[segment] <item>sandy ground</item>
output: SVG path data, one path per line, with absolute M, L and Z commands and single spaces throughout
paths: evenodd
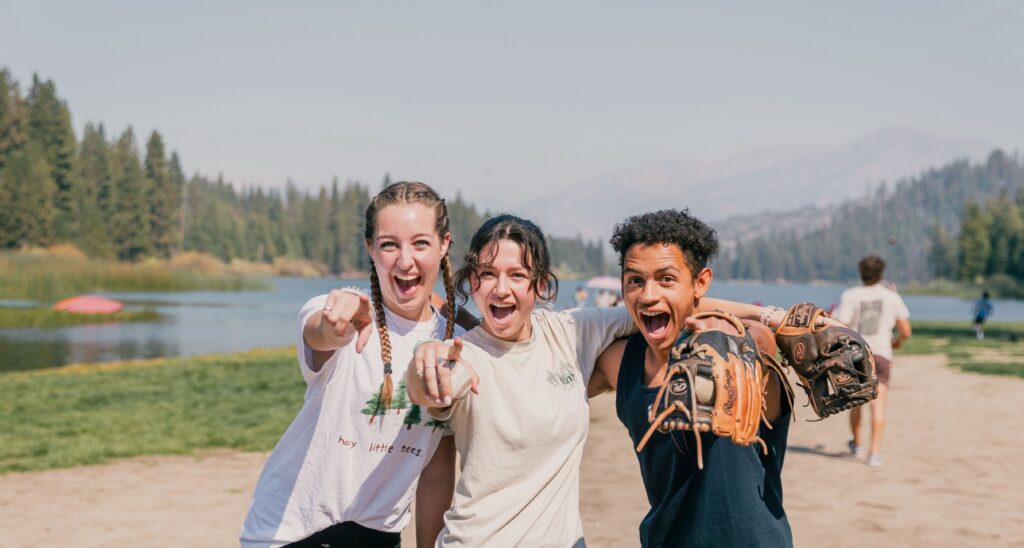
M 899 357 L 890 393 L 890 423 L 884 446 L 886 465 L 873 469 L 845 454 L 846 421 L 844 416 L 819 423 L 805 423 L 811 412 L 803 408 L 791 434 L 784 475 L 785 502 L 798 546 L 1024 546 L 1024 446 L 1019 433 L 1024 402 L 1024 380 L 964 374 L 944 366 L 940 357 Z M 217 451 L 191 456 L 133 458 L 106 465 L 0 476 L 0 546 L 167 546 L 233 546 L 255 481 L 266 454 Z M 624 429 L 614 416 L 614 398 L 606 395 L 593 400 L 593 425 L 584 463 L 582 501 L 588 544 L 596 547 L 637 545 L 636 527 L 647 508 L 635 460 Z

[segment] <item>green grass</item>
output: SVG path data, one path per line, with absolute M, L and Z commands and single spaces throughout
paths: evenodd
M 47 302 L 91 291 L 140 291 L 249 290 L 269 289 L 269 282 L 264 279 L 225 274 L 221 275 L 209 274 L 170 267 L 164 263 L 135 264 L 97 259 L 4 252 L 0 254 L 0 294 L 6 299 L 27 299 Z
M 996 322 L 985 325 L 985 339 L 977 341 L 971 322 L 912 321 L 913 335 L 897 352 L 901 354 L 922 354 L 941 353 L 947 356 L 951 365 L 965 371 L 987 374 L 1024 377 L 1024 323 Z
M 1024 283 L 1006 275 L 997 275 L 980 282 L 962 282 L 940 279 L 925 283 L 908 283 L 900 286 L 900 293 L 906 295 L 923 295 L 956 297 L 968 299 L 978 299 L 983 291 L 990 291 L 992 298 L 1019 299 L 1024 299 Z
M 50 328 L 79 325 L 131 322 L 153 322 L 161 320 L 162 316 L 154 310 L 123 310 L 113 314 L 75 314 L 57 311 L 46 308 L 0 308 L 0 328 Z
M 113 458 L 152 454 L 185 454 L 204 448 L 231 448 L 243 450 L 271 450 L 301 406 L 305 388 L 292 347 L 232 354 L 99 365 L 77 365 L 55 370 L 0 375 L 0 473 L 101 463 Z

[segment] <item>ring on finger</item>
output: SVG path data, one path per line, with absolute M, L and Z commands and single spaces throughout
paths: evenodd
M 329 306 L 325 306 L 323 309 L 323 311 L 328 312 L 332 310 L 333 309 Z

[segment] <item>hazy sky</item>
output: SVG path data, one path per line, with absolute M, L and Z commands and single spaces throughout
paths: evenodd
M 897 125 L 986 139 L 1009 149 L 1024 149 L 1024 3 L 1016 2 L 727 2 L 351 2 L 205 2 L 177 0 L 155 8 L 151 2 L 61 2 L 0 0 L 0 61 L 28 88 L 33 71 L 53 80 L 70 105 L 78 133 L 87 121 L 103 121 L 110 135 L 131 124 L 142 142 L 155 127 L 180 154 L 187 170 L 247 183 L 278 186 L 290 177 L 304 187 L 327 182 L 334 176 L 378 184 L 386 170 L 396 179 L 424 180 L 448 194 L 460 189 L 471 199 L 499 195 L 506 203 L 615 169 L 654 162 L 715 158 L 759 146 L 842 144 L 880 127 Z

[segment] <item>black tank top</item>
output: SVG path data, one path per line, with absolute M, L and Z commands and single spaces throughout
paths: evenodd
M 697 469 L 694 434 L 689 432 L 655 433 L 638 457 L 643 481 L 651 508 L 639 527 L 643 547 L 715 547 L 748 546 L 781 547 L 792 546 L 792 535 L 782 502 L 781 471 L 785 453 L 791 410 L 787 408 L 769 429 L 762 425 L 759 434 L 768 446 L 768 456 L 764 455 L 759 444 L 743 447 L 709 433 L 702 434 L 704 469 Z M 617 385 L 616 404 L 618 418 L 626 426 L 635 446 L 648 429 L 647 410 L 654 400 L 657 389 L 646 387 L 643 382 L 646 341 L 639 333 L 629 339 L 621 362 Z

